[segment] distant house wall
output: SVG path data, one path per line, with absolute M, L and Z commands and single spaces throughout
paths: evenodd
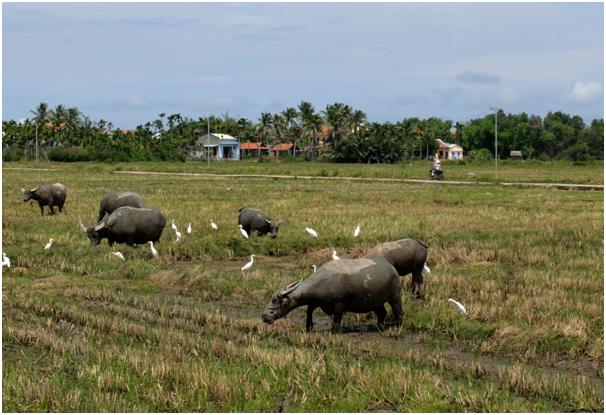
M 439 147 L 438 152 L 439 158 L 442 160 L 463 160 L 463 149 L 461 145 L 455 144 L 447 143 L 440 139 L 437 139 L 436 141 Z
M 189 153 L 191 158 L 202 158 L 206 157 L 206 149 L 209 148 L 212 152 L 212 158 L 219 160 L 240 160 L 240 143 L 237 138 L 223 134 L 217 134 L 211 133 L 210 135 L 206 134 L 200 137 L 196 141 L 196 150 Z

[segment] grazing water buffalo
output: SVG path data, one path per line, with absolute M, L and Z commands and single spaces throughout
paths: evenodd
M 273 239 L 277 237 L 279 225 L 284 222 L 280 219 L 273 221 L 267 217 L 264 213 L 257 209 L 245 207 L 242 207 L 239 212 L 238 222 L 249 235 L 253 232 L 260 236 L 263 236 L 267 234 L 271 234 Z
M 400 276 L 404 276 L 410 273 L 413 275 L 412 279 L 411 290 L 414 296 L 418 298 L 422 298 L 421 290 L 423 282 L 423 277 L 422 273 L 425 265 L 428 251 L 428 247 L 422 242 L 413 238 L 407 238 L 396 241 L 386 242 L 378 245 L 370 251 L 369 255 L 381 255 L 395 268 Z
M 93 245 L 98 245 L 103 238 L 107 238 L 110 246 L 115 242 L 120 243 L 125 243 L 131 246 L 138 244 L 143 244 L 149 241 L 158 242 L 162 234 L 165 224 L 165 217 L 158 209 L 152 208 L 144 208 L 120 207 L 110 214 L 106 214 L 102 220 L 97 223 L 94 227 L 85 228 L 81 225 Z
M 132 192 L 121 192 L 111 191 L 104 196 L 100 204 L 98 220 L 99 222 L 104 217 L 106 213 L 109 214 L 120 207 L 128 206 L 138 208 L 143 208 L 147 207 L 140 196 L 136 193 Z
M 365 313 L 373 311 L 377 314 L 379 327 L 383 325 L 387 312 L 384 306 L 386 302 L 390 304 L 398 325 L 402 322 L 401 280 L 394 267 L 382 256 L 371 256 L 358 259 L 343 259 L 326 263 L 308 278 L 291 284 L 277 291 L 273 296 L 262 315 L 263 321 L 269 324 L 280 318 L 285 317 L 289 312 L 298 307 L 308 305 L 307 311 L 306 330 L 311 331 L 313 324 L 313 311 L 319 307 L 327 314 L 333 316 L 332 331 L 339 331 L 341 327 L 341 319 L 345 312 Z
M 66 197 L 66 190 L 65 186 L 59 183 L 56 183 L 51 185 L 47 184 L 43 184 L 30 190 L 22 189 L 23 195 L 23 201 L 27 202 L 31 200 L 35 200 L 38 202 L 41 212 L 42 217 L 43 215 L 43 206 L 48 206 L 51 215 L 55 213 L 53 206 L 57 206 L 60 212 L 62 212 Z

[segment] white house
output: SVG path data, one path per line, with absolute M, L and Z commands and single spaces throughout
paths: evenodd
M 439 159 L 444 160 L 463 160 L 463 149 L 460 145 L 456 144 L 447 143 L 440 139 L 435 139 L 439 147 L 438 152 Z
M 222 160 L 240 160 L 240 143 L 237 138 L 227 134 L 217 133 L 211 133 L 200 137 L 196 141 L 196 150 L 190 153 L 190 157 L 197 158 L 206 157 L 206 150 L 210 149 L 213 159 Z

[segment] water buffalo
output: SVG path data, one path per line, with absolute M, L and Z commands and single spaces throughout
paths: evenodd
M 140 196 L 136 193 L 132 192 L 121 192 L 111 191 L 105 195 L 101 201 L 99 211 L 98 221 L 101 221 L 106 214 L 110 214 L 119 207 L 128 206 L 138 208 L 143 208 L 147 207 Z
M 103 238 L 107 238 L 110 246 L 114 243 L 125 243 L 131 246 L 138 244 L 143 244 L 149 241 L 158 242 L 162 234 L 166 221 L 164 216 L 158 209 L 152 208 L 144 208 L 120 207 L 110 214 L 106 214 L 102 220 L 92 227 L 86 228 L 81 224 L 81 226 L 87 235 L 93 245 L 98 245 Z
M 380 255 L 386 258 L 389 263 L 394 266 L 400 276 L 404 276 L 412 272 L 412 279 L 411 290 L 413 295 L 418 298 L 422 298 L 421 290 L 423 282 L 423 277 L 422 273 L 425 265 L 428 252 L 428 246 L 419 240 L 412 238 L 407 238 L 396 241 L 386 242 L 378 245 L 370 251 L 369 255 Z
M 55 213 L 54 206 L 58 206 L 59 212 L 63 212 L 63 208 L 66 198 L 66 190 L 65 186 L 59 183 L 56 183 L 51 185 L 47 184 L 43 184 L 30 190 L 22 189 L 23 195 L 23 201 L 27 202 L 31 200 L 35 200 L 38 202 L 41 212 L 42 217 L 43 215 L 43 206 L 48 206 L 52 216 Z
M 239 210 L 238 224 L 250 235 L 255 232 L 258 236 L 263 236 L 267 234 L 271 234 L 273 239 L 277 237 L 279 225 L 284 222 L 280 219 L 274 221 L 268 218 L 264 213 L 257 209 L 244 207 Z
M 333 316 L 332 331 L 340 331 L 342 315 L 346 312 L 365 313 L 374 311 L 377 316 L 379 327 L 383 325 L 387 313 L 384 304 L 389 303 L 394 314 L 397 324 L 401 324 L 402 316 L 401 282 L 398 274 L 394 267 L 382 256 L 370 256 L 365 258 L 355 259 L 342 259 L 326 263 L 308 278 L 291 284 L 277 291 L 273 296 L 262 315 L 263 322 L 271 324 L 276 320 L 286 316 L 289 312 L 298 307 L 308 305 L 307 311 L 306 330 L 311 331 L 313 324 L 313 311 L 319 307 L 327 314 Z

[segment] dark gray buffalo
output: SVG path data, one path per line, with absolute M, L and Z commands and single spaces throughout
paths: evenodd
M 239 212 L 238 222 L 249 235 L 255 233 L 260 236 L 263 236 L 267 234 L 271 234 L 273 239 L 277 237 L 279 225 L 284 222 L 280 219 L 274 221 L 268 218 L 264 213 L 257 209 L 245 207 L 242 207 Z
M 23 201 L 26 202 L 33 200 L 37 201 L 41 210 L 41 214 L 43 217 L 43 206 L 48 206 L 52 216 L 55 213 L 54 208 L 56 205 L 61 213 L 67 196 L 65 186 L 59 183 L 56 183 L 51 185 L 47 184 L 43 184 L 30 190 L 22 189 L 23 195 Z
M 423 282 L 423 270 L 426 262 L 428 251 L 428 247 L 422 242 L 413 238 L 407 238 L 396 241 L 386 242 L 378 245 L 370 251 L 369 255 L 380 255 L 386 258 L 389 263 L 394 266 L 400 276 L 404 276 L 410 273 L 413 275 L 412 279 L 411 290 L 413 295 L 418 298 L 422 298 L 421 290 Z
M 88 237 L 93 245 L 98 245 L 106 237 L 110 246 L 114 243 L 125 243 L 131 246 L 138 244 L 143 244 L 149 241 L 158 242 L 162 234 L 165 224 L 165 217 L 158 209 L 152 208 L 144 208 L 120 207 L 110 214 L 106 214 L 102 220 L 92 227 L 86 228 L 81 224 L 82 229 L 86 232 Z
M 379 328 L 383 325 L 387 313 L 384 304 L 389 302 L 398 325 L 402 322 L 401 280 L 394 267 L 384 258 L 380 256 L 371 256 L 358 259 L 342 259 L 326 263 L 307 279 L 295 282 L 277 291 L 273 296 L 262 315 L 263 321 L 270 324 L 276 320 L 286 316 L 289 312 L 298 307 L 307 305 L 306 331 L 311 331 L 313 324 L 313 311 L 319 307 L 327 314 L 333 316 L 332 331 L 339 331 L 341 327 L 341 319 L 345 312 L 365 313 L 374 311 L 377 315 Z
M 100 204 L 98 220 L 99 221 L 107 214 L 111 214 L 112 212 L 120 207 L 128 206 L 138 208 L 143 208 L 147 207 L 140 196 L 136 193 L 132 192 L 121 192 L 111 191 L 104 196 Z

